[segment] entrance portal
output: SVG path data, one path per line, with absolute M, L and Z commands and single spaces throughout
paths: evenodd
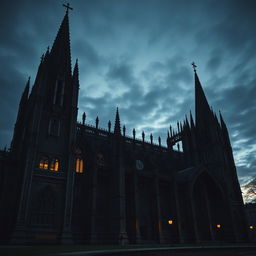
M 224 197 L 223 192 L 221 188 L 216 182 L 207 172 L 203 172 L 197 179 L 194 185 L 193 192 L 192 203 L 194 203 L 194 214 L 195 216 L 197 240 L 202 241 L 229 241 L 233 238 L 231 222 L 231 216 L 228 204 Z

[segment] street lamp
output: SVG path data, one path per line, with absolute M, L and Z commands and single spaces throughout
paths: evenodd
M 221 228 L 221 224 L 217 224 L 216 226 L 218 230 L 219 229 Z
M 252 226 L 251 224 L 249 227 L 250 230 L 253 230 L 254 228 L 253 224 Z

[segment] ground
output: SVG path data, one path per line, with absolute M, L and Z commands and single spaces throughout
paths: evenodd
M 235 246 L 233 247 L 214 247 L 210 246 L 208 247 L 182 246 L 177 246 L 173 247 L 161 246 L 148 247 L 142 246 L 129 246 L 125 247 L 117 246 L 84 246 L 86 245 L 66 246 L 61 245 L 59 246 L 17 246 L 0 246 L 0 256 L 23 256 L 54 255 L 59 256 L 63 255 L 68 256 L 76 255 L 77 256 L 82 255 L 86 256 L 93 255 L 103 256 L 107 255 L 112 256 L 120 256 L 118 255 L 127 256 L 187 256 L 256 256 L 256 245 L 249 244 L 251 245 L 242 245 L 242 247 Z

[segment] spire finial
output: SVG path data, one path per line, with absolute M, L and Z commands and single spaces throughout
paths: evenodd
M 67 4 L 63 4 L 63 7 L 67 8 L 66 9 L 66 14 L 68 14 L 69 10 L 73 10 L 72 6 L 71 8 L 69 3 L 68 2 Z
M 191 64 L 195 73 L 196 73 L 196 69 L 197 67 L 195 63 L 196 62 L 192 62 Z

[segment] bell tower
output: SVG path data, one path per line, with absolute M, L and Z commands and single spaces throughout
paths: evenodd
M 70 42 L 69 21 L 69 10 L 73 10 L 68 4 L 63 6 L 67 9 L 51 49 L 47 49 L 46 53 L 42 56 L 35 81 L 30 94 L 27 99 L 26 106 L 24 129 L 24 139 L 26 142 L 21 150 L 24 152 L 22 159 L 20 159 L 20 171 L 23 175 L 21 179 L 20 197 L 17 214 L 15 229 L 12 238 L 14 243 L 24 242 L 28 236 L 34 238 L 33 229 L 34 226 L 45 226 L 49 236 L 62 241 L 71 238 L 71 221 L 73 173 L 75 164 L 74 156 L 76 135 L 77 111 L 79 84 L 79 77 L 78 60 L 72 73 Z M 40 207 L 40 201 L 45 195 L 44 191 L 48 191 L 47 194 L 52 202 L 51 208 L 49 206 L 50 215 L 44 214 L 47 209 L 43 209 L 43 202 Z

